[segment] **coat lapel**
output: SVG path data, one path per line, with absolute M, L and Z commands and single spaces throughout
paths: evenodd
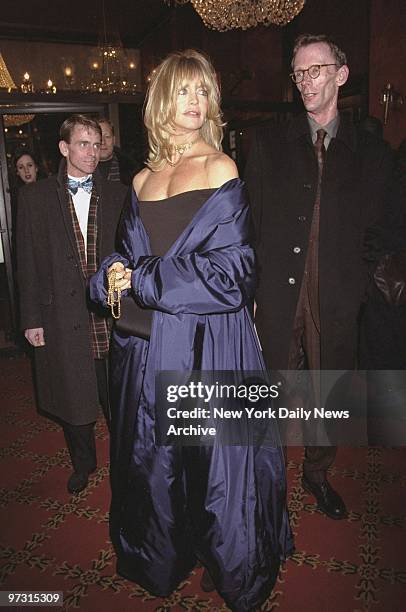
M 85 285 L 85 280 L 82 273 L 82 269 L 74 233 L 71 216 L 67 199 L 67 194 L 65 182 L 66 180 L 66 160 L 62 159 L 60 163 L 57 178 L 57 194 L 61 217 L 62 217 L 65 229 L 72 251 L 80 278 Z

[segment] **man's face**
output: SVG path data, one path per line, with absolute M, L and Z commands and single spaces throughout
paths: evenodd
M 70 176 L 79 178 L 93 173 L 96 168 L 100 158 L 101 139 L 99 134 L 96 130 L 78 124 L 73 128 L 70 144 L 64 141 L 60 141 L 59 146 L 61 152 L 67 160 L 67 172 Z
M 100 153 L 100 161 L 107 161 L 112 158 L 115 141 L 115 137 L 109 124 L 104 122 L 100 122 L 99 124 L 101 128 L 102 132 L 102 141 Z
M 348 77 L 348 69 L 346 65 L 340 68 L 334 66 L 321 66 L 319 76 L 313 80 L 306 71 L 302 81 L 297 86 L 302 98 L 306 111 L 314 117 L 316 121 L 318 117 L 324 118 L 324 116 L 331 117 L 335 116 L 337 109 L 337 103 L 339 87 L 344 84 Z M 299 48 L 294 59 L 293 71 L 304 70 L 313 65 L 334 64 L 336 60 L 327 43 L 315 43 Z

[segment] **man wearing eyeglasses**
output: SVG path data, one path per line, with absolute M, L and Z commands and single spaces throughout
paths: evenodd
M 256 324 L 268 367 L 274 370 L 354 370 L 357 366 L 358 352 L 359 318 L 367 287 L 368 269 L 364 246 L 368 228 L 375 225 L 380 216 L 391 165 L 390 148 L 370 134 L 357 129 L 348 117 L 340 114 L 337 107 L 339 90 L 347 81 L 349 74 L 345 53 L 325 35 L 302 35 L 296 41 L 293 52 L 291 77 L 299 91 L 306 111 L 285 125 L 273 125 L 257 130 L 253 137 L 245 176 L 250 195 L 256 232 L 259 282 L 256 298 Z M 327 472 L 335 458 L 336 446 L 306 446 L 303 467 L 303 488 L 316 498 L 319 510 L 334 519 L 343 519 L 347 514 L 344 502 L 327 480 Z M 312 394 L 302 393 L 301 399 L 315 407 L 320 396 L 312 373 Z

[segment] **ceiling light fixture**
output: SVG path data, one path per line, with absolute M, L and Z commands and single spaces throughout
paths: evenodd
M 258 25 L 268 26 L 274 24 L 282 26 L 288 23 L 301 12 L 306 0 L 163 0 L 167 5 L 183 5 L 190 1 L 190 2 L 205 24 L 208 28 L 220 31 L 224 31 L 232 29 L 241 29 L 245 30 Z

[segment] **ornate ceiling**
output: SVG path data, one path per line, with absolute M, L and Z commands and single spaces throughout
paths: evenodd
M 2 38 L 21 38 L 33 40 L 44 40 L 56 42 L 72 42 L 97 44 L 102 28 L 102 0 L 69 0 L 69 2 L 42 0 L 27 3 L 23 6 L 14 0 L 2 0 L 0 12 L 0 44 Z M 138 47 L 146 37 L 152 34 L 156 27 L 168 20 L 172 10 L 160 0 L 105 0 L 105 10 L 107 26 L 110 32 L 119 31 L 123 44 L 130 47 Z M 186 6 L 176 10 L 193 11 L 192 6 Z

